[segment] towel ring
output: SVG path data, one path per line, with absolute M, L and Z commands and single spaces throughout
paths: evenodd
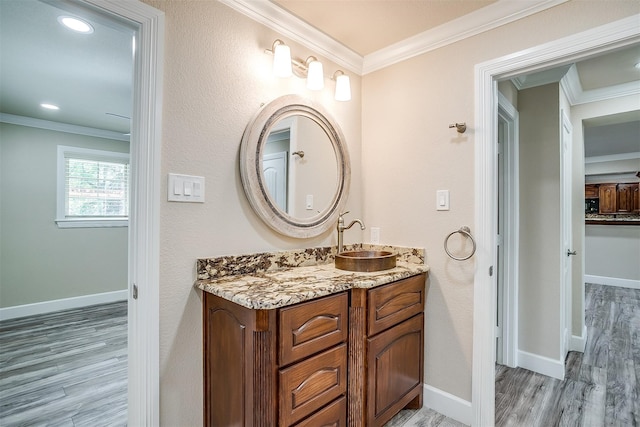
M 462 261 L 466 260 L 470 258 L 475 254 L 476 250 L 476 244 L 475 240 L 471 234 L 470 228 L 466 226 L 463 226 L 458 229 L 448 234 L 444 241 L 444 247 L 445 251 L 449 257 L 453 259 L 458 261 Z M 471 239 L 472 245 L 473 245 L 471 253 L 465 257 L 457 257 L 451 254 L 448 248 L 448 241 L 450 237 L 457 233 L 459 233 Z

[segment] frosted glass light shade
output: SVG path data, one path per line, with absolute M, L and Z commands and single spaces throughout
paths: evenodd
M 307 88 L 311 90 L 319 90 L 323 89 L 324 85 L 324 81 L 323 68 L 322 63 L 318 61 L 313 61 L 308 64 L 307 84 Z
M 349 76 L 343 74 L 336 77 L 336 82 L 335 99 L 338 101 L 347 101 L 351 100 L 351 96 L 350 83 Z
M 291 54 L 289 46 L 282 44 L 276 45 L 274 50 L 273 71 L 275 76 L 280 77 L 288 77 L 292 76 Z

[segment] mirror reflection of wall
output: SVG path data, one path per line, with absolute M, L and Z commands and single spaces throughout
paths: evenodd
M 265 145 L 263 160 L 263 172 L 266 186 L 274 203 L 284 212 L 295 218 L 311 218 L 323 211 L 330 205 L 338 187 L 338 172 L 337 157 L 330 140 L 324 129 L 312 119 L 301 115 L 294 115 L 279 121 L 272 129 Z M 302 151 L 304 155 L 294 154 Z

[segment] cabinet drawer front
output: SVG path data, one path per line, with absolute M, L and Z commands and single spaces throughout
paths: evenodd
M 347 383 L 347 347 L 345 343 L 335 348 L 315 356 L 285 369 L 280 370 L 279 376 L 280 416 L 280 425 L 289 426 L 307 416 L 338 397 L 346 393 Z
M 369 292 L 368 323 L 368 335 L 372 336 L 415 315 L 424 311 L 425 297 L 425 285 L 426 275 L 422 274 L 387 285 L 372 289 Z
M 346 397 L 341 397 L 341 398 L 330 404 L 305 420 L 297 424 L 296 427 L 346 427 L 347 412 Z
M 280 310 L 280 321 L 279 332 L 280 336 L 279 353 L 280 366 L 284 366 L 313 354 L 320 352 L 334 345 L 346 341 L 348 334 L 348 297 L 346 293 L 335 295 L 285 308 Z
M 368 411 L 368 425 L 374 426 L 383 424 L 395 414 L 420 392 L 423 386 L 423 373 L 424 315 L 420 314 L 368 340 L 367 372 L 368 382 Z

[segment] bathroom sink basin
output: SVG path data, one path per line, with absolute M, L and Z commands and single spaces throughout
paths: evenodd
M 352 251 L 342 252 L 335 257 L 335 267 L 342 270 L 361 272 L 373 272 L 385 270 L 393 268 L 396 266 L 396 259 L 397 255 L 393 253 L 385 251 L 370 251 L 363 250 L 359 251 Z

